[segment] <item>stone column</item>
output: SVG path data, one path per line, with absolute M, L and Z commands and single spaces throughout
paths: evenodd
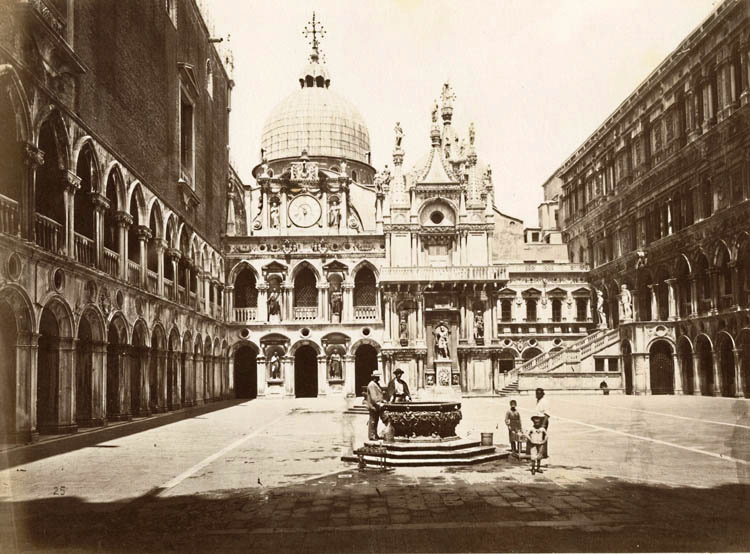
M 182 360 L 186 382 L 186 390 L 184 402 L 184 406 L 193 406 L 197 404 L 199 396 L 198 392 L 200 385 L 194 361 L 194 354 L 190 352 L 185 352 L 182 356 Z
M 326 396 L 328 389 L 328 379 L 326 358 L 325 354 L 317 356 L 318 389 L 318 396 Z
M 498 335 L 497 331 L 498 325 L 498 305 L 501 300 L 497 297 L 490 297 L 489 300 L 491 307 L 491 320 L 490 318 L 491 331 L 489 335 L 489 339 L 493 340 L 497 339 Z
M 65 224 L 65 251 L 67 256 L 72 259 L 75 259 L 75 241 L 74 220 L 75 216 L 74 211 L 74 199 L 75 193 L 81 188 L 81 178 L 71 171 L 67 170 L 63 175 L 64 183 L 64 198 L 66 219 Z
M 288 213 L 287 205 L 288 207 L 287 198 L 287 192 L 284 187 L 281 192 L 281 200 L 279 214 L 279 233 L 282 235 L 288 235 L 288 226 L 287 224 L 288 220 L 287 211 Z M 326 212 L 324 209 L 323 213 L 325 216 Z
M 329 322 L 328 311 L 328 299 L 327 301 L 328 283 L 324 283 L 322 284 L 318 284 L 316 287 L 318 291 L 318 300 L 317 319 L 320 321 Z M 342 320 L 343 318 L 343 308 L 342 310 Z
M 91 197 L 94 208 L 94 229 L 95 251 L 95 266 L 101 270 L 105 270 L 104 263 L 104 214 L 110 207 L 109 202 L 105 196 L 97 193 L 92 193 Z
M 417 300 L 416 319 L 416 337 L 418 341 L 424 341 L 425 336 L 424 321 L 424 296 L 421 289 L 417 291 L 416 300 Z
M 736 260 L 728 263 L 731 273 L 732 297 L 731 310 L 739 310 L 740 298 L 740 289 L 742 285 L 740 282 L 739 268 Z
M 16 383 L 15 397 L 16 403 L 15 439 L 19 442 L 29 442 L 38 438 L 37 425 L 37 378 L 38 344 L 39 334 L 30 332 L 19 332 L 16 337 L 16 366 L 14 371 Z
M 475 344 L 473 329 L 474 329 L 474 309 L 473 304 L 474 300 L 473 296 L 468 295 L 465 297 L 466 313 L 465 329 L 466 337 L 470 344 Z
M 345 280 L 342 284 L 343 295 L 342 318 L 342 322 L 350 323 L 354 320 L 353 309 L 353 295 L 354 283 Z
M 656 291 L 656 285 L 648 285 L 650 297 L 651 313 L 650 321 L 659 321 L 659 309 Z
M 742 353 L 742 349 L 735 348 L 733 351 L 734 357 L 734 380 L 735 384 L 734 397 L 740 398 L 744 396 L 744 390 L 745 386 L 743 373 L 741 369 L 742 359 L 741 360 Z
M 384 296 L 385 307 L 384 320 L 384 342 L 388 343 L 392 342 L 391 331 L 391 316 L 392 294 L 385 291 Z
M 178 262 L 181 258 L 182 254 L 178 249 L 172 248 L 167 248 L 167 254 L 169 258 L 169 262 L 172 266 L 173 283 L 171 300 L 176 301 L 178 300 L 179 268 Z
M 708 277 L 711 283 L 711 313 L 716 313 L 720 304 L 719 303 L 720 296 L 719 277 L 719 271 L 716 269 L 710 269 Z
M 24 164 L 26 168 L 25 175 L 25 185 L 22 197 L 22 202 L 19 208 L 19 223 L 21 231 L 21 236 L 26 239 L 33 241 L 35 236 L 36 194 L 36 171 L 38 167 L 44 164 L 44 152 L 37 147 L 32 143 L 27 142 L 23 144 L 24 152 Z M 28 431 L 30 437 L 32 432 L 30 428 Z
M 340 195 L 341 201 L 340 199 L 343 228 L 340 232 L 343 234 L 349 234 L 350 230 L 349 225 L 349 186 L 347 182 L 342 185 L 342 191 Z
M 139 243 L 139 253 L 140 275 L 140 284 L 142 288 L 147 290 L 148 281 L 147 276 L 147 241 L 153 236 L 149 227 L 139 225 L 137 228 L 137 236 Z M 149 291 L 153 293 L 157 291 Z
M 691 315 L 694 316 L 698 314 L 699 312 L 698 291 L 697 286 L 697 277 L 690 277 L 689 285 L 691 292 L 690 303 Z
M 157 258 L 157 294 L 162 297 L 165 297 L 164 282 L 164 252 L 168 245 L 164 239 L 154 238 L 151 240 L 155 241 L 155 247 Z
M 492 340 L 492 310 L 491 305 L 489 299 L 487 299 L 483 302 L 484 306 L 484 312 L 483 316 L 484 330 L 483 334 L 484 344 L 487 345 L 491 344 Z
M 140 396 L 138 408 L 138 415 L 145 416 L 150 416 L 151 412 L 149 372 L 149 349 L 145 347 L 136 347 L 134 361 L 139 364 L 140 368 L 139 375 L 139 380 Z
M 126 212 L 118 211 L 115 215 L 115 219 L 118 229 L 118 250 L 120 267 L 119 270 L 120 278 L 126 282 L 128 279 L 128 229 L 133 223 L 133 218 Z
M 425 388 L 425 384 L 424 355 L 418 353 L 417 358 L 417 389 L 420 390 Z
M 391 265 L 391 234 L 386 232 L 385 237 L 385 266 L 387 267 Z
M 295 397 L 295 377 L 294 358 L 285 354 L 282 359 L 282 376 L 284 380 L 284 387 L 286 396 L 291 397 Z
M 701 362 L 699 354 L 694 352 L 692 355 L 693 359 L 693 395 L 699 396 L 702 394 L 701 389 L 701 381 L 700 377 L 701 369 Z
M 107 420 L 106 415 L 106 371 L 107 343 L 103 341 L 92 342 L 92 364 L 91 387 L 91 425 L 96 426 L 105 425 Z
M 679 319 L 679 316 L 676 298 L 677 297 L 676 290 L 678 286 L 678 280 L 673 278 L 665 280 L 665 282 L 668 288 L 668 316 L 669 320 L 673 321 Z
M 681 360 L 680 356 L 675 353 L 672 358 L 673 358 L 673 365 L 674 395 L 683 395 L 682 374 Z
M 740 102 L 743 106 L 749 102 L 750 102 L 750 52 L 748 48 L 749 43 L 746 38 L 740 45 L 740 51 L 741 87 Z
M 721 356 L 720 352 L 716 352 L 715 349 L 712 353 L 713 387 L 712 396 L 722 396 L 721 370 Z
M 344 386 L 346 397 L 351 398 L 356 396 L 355 385 L 355 357 L 351 355 L 345 355 L 343 358 L 343 373 L 345 381 Z
M 283 300 L 281 314 L 282 321 L 294 321 L 293 299 L 294 287 L 292 283 L 284 283 L 282 286 L 282 294 Z
M 460 316 L 459 335 L 459 340 L 467 340 L 467 323 L 466 296 L 463 294 L 459 294 L 459 312 Z

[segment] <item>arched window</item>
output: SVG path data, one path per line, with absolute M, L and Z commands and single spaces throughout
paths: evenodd
M 296 276 L 294 283 L 294 318 L 299 320 L 317 319 L 317 309 L 318 297 L 316 285 L 317 285 L 315 276 L 311 269 L 307 268 L 302 268 Z
M 214 87 L 213 76 L 213 71 L 212 64 L 210 58 L 206 62 L 206 88 L 208 93 L 211 98 L 213 98 L 213 91 Z
M 94 223 L 94 209 L 92 201 L 92 196 L 97 189 L 98 171 L 96 161 L 91 146 L 88 144 L 83 147 L 77 161 L 76 174 L 80 179 L 80 189 L 75 192 L 74 200 L 75 259 L 81 263 L 91 265 L 95 264 Z
M 40 130 L 38 147 L 44 152 L 44 159 L 45 163 L 37 168 L 36 177 L 35 197 L 37 217 L 36 226 L 36 240 L 39 245 L 48 250 L 56 252 L 65 247 L 65 234 L 63 230 L 65 223 L 65 217 L 62 180 L 62 175 L 59 162 L 60 156 L 54 125 L 50 118 L 43 123 Z
M 256 286 L 256 279 L 254 273 L 249 269 L 245 268 L 240 272 L 235 281 L 234 288 L 234 305 L 236 308 L 257 307 L 258 293 Z
M 137 227 L 139 223 L 139 211 L 135 191 L 134 191 L 131 197 L 129 213 L 132 218 L 132 222 L 128 230 L 128 259 L 137 262 L 139 261 L 139 242 L 137 236 Z
M 354 284 L 353 299 L 355 319 L 374 319 L 377 317 L 376 310 L 376 296 L 377 294 L 375 277 L 371 269 L 367 267 L 363 267 L 356 273 Z

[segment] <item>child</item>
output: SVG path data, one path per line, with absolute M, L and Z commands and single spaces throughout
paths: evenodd
M 530 446 L 531 471 L 532 475 L 536 472 L 541 472 L 541 461 L 543 453 L 543 446 L 547 441 L 547 431 L 543 428 L 544 416 L 536 415 L 531 418 L 533 423 L 533 427 L 528 434 L 528 439 Z
M 505 423 L 509 432 L 509 440 L 511 447 L 511 453 L 520 454 L 520 435 L 523 433 L 520 413 L 516 409 L 517 404 L 516 400 L 510 400 L 510 408 L 505 415 Z

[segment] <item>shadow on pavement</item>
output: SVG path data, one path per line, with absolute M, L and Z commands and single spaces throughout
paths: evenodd
M 497 464 L 498 476 L 473 483 L 461 476 L 436 472 L 429 475 L 353 471 L 284 487 L 218 491 L 199 495 L 163 497 L 158 489 L 131 502 L 92 504 L 75 497 L 55 497 L 43 500 L 0 504 L 3 521 L 0 541 L 6 551 L 38 551 L 175 552 L 373 552 L 406 551 L 417 552 L 564 551 L 747 551 L 750 547 L 748 500 L 750 488 L 747 484 L 702 488 L 678 487 L 630 482 L 612 478 L 594 478 L 561 487 L 543 477 L 527 484 L 501 478 L 503 467 Z
M 246 399 L 233 399 L 214 402 L 204 405 L 181 409 L 176 411 L 133 420 L 125 423 L 115 423 L 101 428 L 83 429 L 77 433 L 62 436 L 34 443 L 13 447 L 0 453 L 0 470 L 6 469 L 38 460 L 87 447 L 95 446 L 105 442 L 174 423 L 182 420 L 194 418 L 204 414 L 221 410 L 250 401 Z M 114 447 L 110 445 L 99 445 L 103 447 Z

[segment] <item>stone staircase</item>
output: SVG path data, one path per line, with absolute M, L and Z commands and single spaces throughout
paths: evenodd
M 389 442 L 381 441 L 367 441 L 363 448 L 354 450 L 352 454 L 342 456 L 343 461 L 359 463 L 361 454 L 365 463 L 370 466 L 395 467 L 437 466 L 454 465 L 472 465 L 507 458 L 509 454 L 504 448 L 499 452 L 495 446 L 483 446 L 479 440 L 456 439 L 447 441 L 418 441 L 414 440 Z
M 540 373 L 552 371 L 564 365 L 572 369 L 578 368 L 581 361 L 595 354 L 619 340 L 619 331 L 615 329 L 600 329 L 559 351 L 544 353 L 529 360 L 513 369 L 508 376 L 513 380 L 517 381 L 519 374 L 533 372 Z
M 519 392 L 519 383 L 517 375 L 515 379 L 504 386 L 498 393 L 499 396 L 508 396 L 517 395 Z

